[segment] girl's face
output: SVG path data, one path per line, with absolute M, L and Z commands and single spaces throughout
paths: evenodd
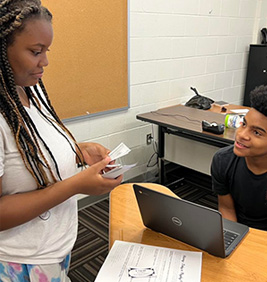
M 52 42 L 53 38 L 53 33 L 52 24 L 46 20 L 41 19 L 39 20 L 29 20 L 26 24 L 25 28 L 22 32 L 15 35 L 14 41 L 7 49 L 7 56 L 13 72 L 16 85 L 23 86 L 34 86 L 43 75 L 44 69 L 48 64 L 47 53 L 48 49 Z

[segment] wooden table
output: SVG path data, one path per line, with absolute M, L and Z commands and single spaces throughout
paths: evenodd
M 249 232 L 241 243 L 230 256 L 224 259 L 213 256 L 203 251 L 202 273 L 201 277 L 203 282 L 235 281 L 240 282 L 267 282 L 267 232 L 250 228 Z M 200 251 L 200 250 L 184 243 L 148 229 L 143 225 L 138 206 L 135 197 L 132 184 L 122 184 L 112 191 L 110 197 L 110 248 L 115 240 L 119 240 L 146 244 L 151 245 L 191 251 Z M 162 185 L 149 183 L 141 183 L 143 186 L 177 197 L 172 191 Z

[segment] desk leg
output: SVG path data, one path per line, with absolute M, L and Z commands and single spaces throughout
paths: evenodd
M 162 126 L 158 126 L 158 149 L 159 173 L 159 183 L 163 185 L 164 185 L 165 176 L 164 159 L 164 151 L 165 143 L 164 134 L 164 129 Z

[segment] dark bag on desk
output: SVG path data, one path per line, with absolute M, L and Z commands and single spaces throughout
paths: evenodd
M 198 93 L 196 89 L 191 87 L 191 91 L 192 89 L 196 94 L 195 96 L 190 99 L 190 100 L 186 102 L 185 106 L 186 106 L 199 109 L 207 110 L 211 108 L 211 104 L 215 102 L 212 99 L 202 96 Z

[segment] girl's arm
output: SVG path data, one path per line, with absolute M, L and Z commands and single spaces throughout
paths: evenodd
M 95 164 L 75 175 L 67 179 L 63 180 L 43 189 L 17 194 L 2 196 L 2 179 L 0 176 L 0 231 L 2 231 L 25 223 L 31 220 L 68 199 L 76 194 L 99 195 L 108 193 L 113 189 L 120 184 L 122 180 L 122 175 L 116 179 L 106 179 L 101 176 L 101 172 L 110 161 L 110 157 L 105 159 Z

